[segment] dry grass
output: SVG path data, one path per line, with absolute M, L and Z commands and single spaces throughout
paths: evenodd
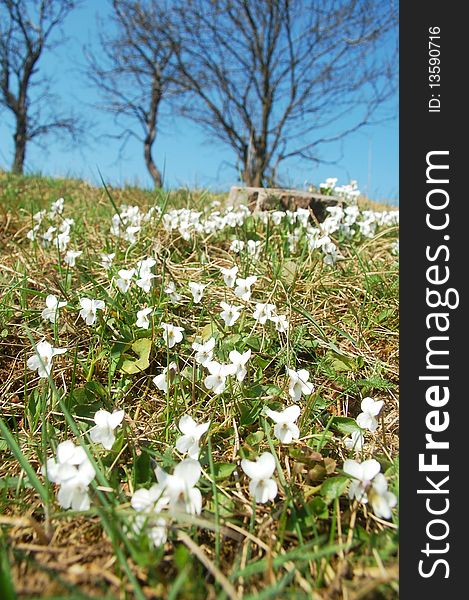
M 303 507 L 321 496 L 320 487 L 328 478 L 339 475 L 342 463 L 349 455 L 343 444 L 344 435 L 331 426 L 331 416 L 354 417 L 360 412 L 360 399 L 367 395 L 386 401 L 378 435 L 369 436 L 366 455 L 378 457 L 396 485 L 398 445 L 398 275 L 395 257 L 388 250 L 397 233 L 396 227 L 368 240 L 341 248 L 344 257 L 335 269 L 325 268 L 313 253 L 294 258 L 279 253 L 255 265 L 262 301 L 285 307 L 291 325 L 289 336 L 278 345 L 253 325 L 244 331 L 259 342 L 257 373 L 264 388 L 247 388 L 243 397 L 225 395 L 223 402 L 206 392 L 201 379 L 186 380 L 168 413 L 167 401 L 150 380 L 167 362 L 166 350 L 155 343 L 148 371 L 132 377 L 109 376 L 112 335 L 103 329 L 99 335 L 82 325 L 75 310 L 63 310 L 57 334 L 61 347 L 73 348 L 78 360 L 72 370 L 68 353 L 54 364 L 54 378 L 60 390 L 85 389 L 88 381 L 100 382 L 111 405 L 126 408 L 126 438 L 105 464 L 113 484 L 120 483 L 112 515 L 128 515 L 128 500 L 136 486 L 135 459 L 142 453 L 168 466 L 177 430 L 167 422 L 174 422 L 189 409 L 196 420 L 212 416 L 211 442 L 213 463 L 231 463 L 269 448 L 266 437 L 254 444 L 252 435 L 263 429 L 258 419 L 243 419 L 244 411 L 260 402 L 285 403 L 284 367 L 288 358 L 311 372 L 316 392 L 302 404 L 301 440 L 292 446 L 275 446 L 286 484 L 277 504 L 253 507 L 241 469 L 216 483 L 217 499 L 213 494 L 209 464 L 205 462 L 203 490 L 205 511 L 198 522 L 178 523 L 164 550 L 132 552 L 109 534 L 95 510 L 84 516 L 59 510 L 55 504 L 44 506 L 4 444 L 0 476 L 5 484 L 0 490 L 3 515 L 0 523 L 17 595 L 21 598 L 140 598 L 116 554 L 119 547 L 145 598 L 265 598 L 366 599 L 397 597 L 397 520 L 383 521 L 364 508 L 351 505 L 345 495 L 326 506 L 327 515 L 304 516 Z M 79 181 L 13 177 L 0 174 L 0 291 L 0 411 L 34 470 L 39 473 L 44 431 L 59 441 L 69 436 L 60 406 L 49 404 L 38 419 L 34 406 L 46 386 L 25 369 L 25 358 L 31 354 L 30 334 L 35 341 L 44 336 L 45 326 L 38 316 L 48 292 L 76 304 L 76 296 L 95 295 L 109 280 L 93 259 L 107 244 L 109 216 L 114 212 L 106 192 Z M 183 290 L 189 280 L 210 281 L 210 296 L 199 313 L 186 301 L 176 312 L 186 330 L 186 346 L 177 354 L 179 373 L 195 373 L 188 345 L 216 313 L 226 293 L 217 268 L 233 264 L 228 241 L 218 234 L 194 245 L 159 228 L 126 256 L 128 265 L 149 254 L 157 259 L 155 289 L 158 293 L 169 274 Z M 53 252 L 25 240 L 31 213 L 62 196 L 66 198 L 67 213 L 76 219 L 79 236 L 76 241 L 85 257 L 68 287 Z M 111 190 L 114 201 L 147 207 L 155 202 L 155 194 L 146 190 Z M 178 192 L 169 199 L 171 206 L 207 204 L 208 195 Z M 110 308 L 112 317 L 130 327 L 130 307 L 121 305 Z M 269 242 L 272 248 L 283 248 L 280 234 L 272 233 Z M 78 425 L 89 425 L 89 415 L 74 413 Z M 219 556 L 217 552 L 217 521 L 221 525 Z M 171 307 L 162 303 L 161 312 L 167 315 Z M 281 392 L 269 391 L 266 385 L 277 386 Z M 258 234 L 265 241 L 265 229 Z M 125 326 L 118 331 L 125 337 Z

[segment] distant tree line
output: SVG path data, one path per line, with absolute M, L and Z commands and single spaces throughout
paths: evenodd
M 273 185 L 278 181 L 280 166 L 290 159 L 318 161 L 320 148 L 382 118 L 380 107 L 395 93 L 397 62 L 396 58 L 398 7 L 394 0 L 167 0 L 110 0 L 111 20 L 100 22 L 98 49 L 86 48 L 87 78 L 99 90 L 102 101 L 98 107 L 115 115 L 118 137 L 124 145 L 131 136 L 141 141 L 143 160 L 156 187 L 164 184 L 158 162 L 158 135 L 163 107 L 200 125 L 210 139 L 229 147 L 242 180 L 248 185 Z M 80 136 L 84 131 L 83 121 L 76 115 L 63 115 L 52 101 L 51 81 L 40 75 L 40 57 L 57 43 L 51 36 L 73 12 L 80 0 L 0 0 L 0 106 L 12 114 L 15 122 L 13 172 L 23 173 L 27 144 L 51 134 Z

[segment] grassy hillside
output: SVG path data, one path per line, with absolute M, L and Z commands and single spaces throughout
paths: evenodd
M 227 211 L 224 195 L 214 196 L 202 191 L 164 193 L 139 190 L 94 188 L 80 181 L 0 174 L 0 588 L 4 590 L 2 598 L 397 598 L 398 496 L 398 226 L 396 216 L 362 201 L 356 215 L 334 214 L 321 228 L 306 213 L 251 215 L 241 209 Z M 122 420 L 105 432 L 94 419 L 98 410 L 123 411 Z M 368 480 L 352 478 L 350 465 L 374 460 Z M 300 415 L 282 427 L 277 414 L 293 404 Z M 248 465 L 264 453 L 271 455 L 273 470 Z M 75 455 L 57 457 L 57 445 L 73 441 Z M 200 424 L 209 423 L 205 432 L 188 434 L 188 416 Z M 42 342 L 67 351 L 48 358 L 41 354 Z M 220 302 L 238 307 L 238 317 L 231 325 Z M 238 269 L 232 279 L 253 277 L 251 288 L 243 281 L 233 282 L 223 269 Z M 102 308 L 91 310 L 85 300 L 102 301 Z M 205 360 L 193 343 L 205 344 Z M 351 448 L 350 435 L 364 443 Z M 365 397 L 376 401 L 363 411 Z M 58 309 L 48 297 L 52 295 L 62 303 Z

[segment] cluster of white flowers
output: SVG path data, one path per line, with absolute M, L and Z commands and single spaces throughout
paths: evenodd
M 250 213 L 249 209 L 242 205 L 238 207 L 227 207 L 223 213 L 218 210 L 210 210 L 205 213 L 185 208 L 181 209 L 174 209 L 167 212 L 163 215 L 163 225 L 168 232 L 177 231 L 184 240 L 189 240 L 192 235 L 207 235 L 221 231 L 228 227 L 242 226 L 246 218 Z
M 133 528 L 136 533 L 140 534 L 145 530 L 152 544 L 157 547 L 165 543 L 167 539 L 167 520 L 172 516 L 177 516 L 178 512 L 183 512 L 193 515 L 200 515 L 202 508 L 202 494 L 196 486 L 203 470 L 198 460 L 200 449 L 200 440 L 210 427 L 210 422 L 198 424 L 188 414 L 179 419 L 178 427 L 183 435 L 179 436 L 176 441 L 176 448 L 180 453 L 189 455 L 175 466 L 173 474 L 169 474 L 158 466 L 154 470 L 157 482 L 148 489 L 142 488 L 135 491 L 131 499 L 131 505 L 137 513 L 133 521 Z M 163 511 L 167 513 L 166 518 L 162 515 Z
M 229 354 L 230 363 L 226 364 L 213 360 L 213 356 L 216 340 L 212 337 L 204 343 L 193 342 L 192 347 L 196 352 L 195 357 L 196 363 L 205 368 L 209 373 L 204 380 L 205 387 L 217 395 L 224 392 L 228 376 L 235 376 L 239 383 L 243 381 L 247 373 L 246 365 L 251 356 L 251 350 L 249 349 L 242 354 L 236 350 L 232 350 Z
M 44 247 L 51 245 L 57 248 L 60 253 L 65 253 L 64 258 L 64 262 L 70 267 L 75 267 L 75 261 L 82 253 L 82 251 L 74 250 L 67 250 L 69 244 L 71 240 L 71 229 L 74 223 L 74 218 L 63 218 L 64 204 L 64 198 L 61 198 L 51 203 L 49 211 L 44 209 L 34 214 L 33 217 L 34 225 L 26 234 L 27 239 L 34 241 L 38 239 Z
M 46 468 L 42 470 L 47 476 L 50 481 L 59 485 L 58 498 L 59 505 L 65 509 L 71 508 L 78 511 L 88 510 L 90 506 L 90 500 L 88 492 L 88 487 L 95 476 L 95 471 L 83 447 L 76 446 L 72 441 L 68 440 L 61 443 L 57 446 L 56 459 L 47 459 Z
M 345 439 L 344 443 L 347 449 L 357 452 L 361 451 L 365 445 L 364 429 L 374 433 L 378 427 L 378 422 L 376 417 L 378 416 L 384 404 L 384 401 L 376 401 L 369 397 L 365 397 L 361 403 L 361 413 L 357 416 L 356 421 L 357 425 L 360 429 L 352 432 L 350 437 Z
M 146 293 L 149 293 L 151 289 L 152 281 L 156 276 L 151 270 L 157 262 L 152 256 L 138 261 L 135 268 L 127 269 L 120 269 L 118 272 L 118 277 L 115 281 L 116 286 L 121 293 L 126 294 L 133 283 Z
M 349 498 L 354 499 L 363 504 L 370 503 L 376 516 L 387 519 L 391 518 L 391 509 L 396 505 L 397 501 L 396 497 L 393 493 L 388 491 L 388 484 L 384 475 L 380 473 L 381 467 L 379 463 L 374 459 L 370 459 L 360 463 L 351 459 L 347 459 L 344 464 L 343 469 L 346 474 L 350 475 L 353 479 L 349 489 Z
M 252 215 L 246 206 L 228 207 L 223 211 L 213 204 L 201 212 L 188 209 L 173 209 L 161 217 L 162 226 L 169 232 L 177 232 L 184 240 L 242 226 L 249 217 L 277 226 L 286 225 L 283 235 L 293 252 L 304 242 L 311 251 L 320 250 L 325 264 L 333 266 L 340 256 L 339 240 L 374 236 L 380 226 L 397 225 L 399 211 L 379 212 L 360 209 L 353 204 L 345 207 L 331 205 L 328 216 L 319 226 L 314 226 L 309 210 L 300 208 L 294 211 L 263 211 Z M 201 514 L 203 499 L 198 484 L 203 471 L 199 460 L 202 440 L 212 421 L 198 423 L 187 413 L 178 422 L 179 433 L 174 446 L 181 458 L 170 475 L 158 465 L 155 469 L 156 482 L 148 489 L 137 489 L 132 494 L 131 505 L 134 510 L 133 531 L 138 534 L 145 532 L 155 547 L 164 544 L 168 537 L 168 522 L 182 512 L 194 515 Z M 236 240 L 230 233 L 230 252 L 240 255 L 218 269 L 227 288 L 219 315 L 227 328 L 235 326 L 241 316 L 254 319 L 253 330 L 272 322 L 277 332 L 284 333 L 291 328 L 286 314 L 280 314 L 275 303 L 258 301 L 258 278 L 249 267 L 259 257 L 266 242 L 256 239 Z M 241 345 L 226 354 L 216 332 L 208 340 L 205 335 L 192 343 L 193 357 L 206 389 L 218 396 L 228 391 L 242 392 L 252 351 Z M 189 280 L 184 297 L 176 288 L 176 283 L 152 272 L 157 260 L 148 256 L 129 265 L 115 264 L 116 253 L 102 252 L 98 262 L 110 278 L 109 293 L 119 297 L 131 290 L 150 294 L 155 278 L 161 277 L 161 288 L 171 303 L 178 304 L 192 298 L 190 306 L 201 304 L 208 284 Z M 47 460 L 43 473 L 58 486 L 58 503 L 64 509 L 87 510 L 90 505 L 89 487 L 95 476 L 95 471 L 83 446 L 76 446 L 71 440 L 58 444 L 56 458 Z M 290 444 L 301 438 L 299 424 L 302 398 L 313 393 L 315 388 L 306 369 L 295 370 L 287 366 L 284 386 L 287 399 L 283 406 L 264 407 L 261 414 L 272 421 L 274 437 L 282 444 Z M 343 471 L 353 478 L 348 496 L 364 504 L 369 503 L 378 517 L 389 518 L 396 501 L 377 462 L 373 459 L 359 463 L 350 459 L 345 461 Z M 64 200 L 60 199 L 53 203 L 49 211 L 41 211 L 33 216 L 35 224 L 26 237 L 56 246 L 71 269 L 83 251 L 68 249 L 73 220 L 63 218 Z M 274 501 L 279 490 L 274 475 L 278 462 L 274 454 L 264 451 L 254 461 L 242 458 L 240 466 L 249 479 L 249 492 L 258 504 Z M 133 245 L 143 227 L 155 214 L 161 215 L 161 210 L 154 207 L 144 214 L 138 206 L 123 206 L 111 221 L 111 234 Z M 94 424 L 88 431 L 89 439 L 109 452 L 116 443 L 116 429 L 124 422 L 124 410 L 109 412 L 101 408 L 94 416 Z M 344 442 L 346 448 L 356 452 L 364 448 L 364 431 L 375 432 L 383 402 L 364 397 L 356 420 L 357 428 Z M 54 357 L 67 352 L 67 348 L 56 348 L 43 339 L 35 345 L 33 355 L 28 358 L 27 367 L 43 378 L 50 377 Z M 172 322 L 158 321 L 154 324 L 168 350 L 181 343 L 188 334 L 183 326 L 175 324 L 177 317 Z M 103 300 L 81 297 L 79 301 L 79 317 L 89 326 L 93 326 L 106 306 Z M 178 363 L 171 362 L 152 379 L 156 388 L 168 395 L 178 373 Z M 57 324 L 63 307 L 72 305 L 49 293 L 41 313 L 42 319 Z M 144 299 L 133 318 L 136 328 L 148 330 L 159 312 Z M 359 194 L 356 182 L 337 188 L 337 179 L 329 179 L 320 186 L 350 201 Z M 41 227 L 46 219 L 54 223 L 42 232 Z M 172 321 L 170 310 L 164 318 Z
M 59 485 L 57 497 L 59 504 L 62 508 L 81 511 L 90 509 L 89 486 L 97 474 L 83 446 L 76 446 L 70 439 L 61 443 L 57 447 L 55 459 L 48 459 L 42 470 L 50 481 Z M 97 411 L 94 417 L 95 426 L 90 429 L 89 434 L 93 443 L 100 444 L 107 450 L 111 449 L 115 440 L 114 430 L 120 425 L 124 417 L 124 410 L 114 411 L 112 414 L 102 409 Z
M 324 193 L 332 194 L 336 196 L 341 197 L 345 200 L 349 202 L 356 202 L 360 194 L 360 190 L 358 188 L 358 182 L 355 180 L 351 180 L 349 184 L 346 184 L 341 186 L 337 186 L 338 178 L 327 178 L 324 182 L 320 183 L 320 190 Z

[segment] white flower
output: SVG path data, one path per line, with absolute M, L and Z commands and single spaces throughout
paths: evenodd
M 207 389 L 212 389 L 215 394 L 220 394 L 225 390 L 227 375 L 233 375 L 236 371 L 236 366 L 232 364 L 228 365 L 221 364 L 215 361 L 210 361 L 205 366 L 211 374 L 205 378 L 204 383 Z
M 238 381 L 243 381 L 247 373 L 246 364 L 251 356 L 251 350 L 249 349 L 242 354 L 235 350 L 231 351 L 229 354 L 229 358 L 235 367 L 236 369 L 234 373 L 236 376 Z
M 397 504 L 397 498 L 393 493 L 388 491 L 388 484 L 386 478 L 382 473 L 378 473 L 374 478 L 372 482 L 371 487 L 368 491 L 368 498 L 371 505 L 376 516 L 385 519 L 390 519 L 392 515 L 391 509 Z
M 258 503 L 264 503 L 275 498 L 278 490 L 276 481 L 272 477 L 276 466 L 274 457 L 270 452 L 265 452 L 255 460 L 257 461 L 251 461 L 246 459 L 242 459 L 241 466 L 246 475 L 251 479 L 249 486 L 249 491 Z
M 163 339 L 170 349 L 176 344 L 182 342 L 183 336 L 184 328 L 171 325 L 171 324 L 161 322 L 161 327 L 163 330 Z
M 64 258 L 64 262 L 70 266 L 70 267 L 74 267 L 76 263 L 76 258 L 77 258 L 82 255 L 82 251 L 76 251 L 70 250 L 68 251 L 67 251 Z
M 139 226 L 133 226 L 129 225 L 126 229 L 124 234 L 123 236 L 124 240 L 129 242 L 130 244 L 134 244 L 136 241 L 136 234 L 140 231 L 141 227 Z
M 80 298 L 80 306 L 82 307 L 79 314 L 86 323 L 88 325 L 92 325 L 95 323 L 97 316 L 97 310 L 102 310 L 106 307 L 104 301 L 100 300 L 96 300 L 88 298 Z
M 192 347 L 196 352 L 195 359 L 198 364 L 204 366 L 212 360 L 213 354 L 213 350 L 215 346 L 215 338 L 211 337 L 208 341 L 203 344 L 200 344 L 196 342 L 192 343 Z
M 101 265 L 106 271 L 110 268 L 115 257 L 115 253 L 108 253 L 110 254 L 105 253 L 101 253 L 100 255 L 101 261 Z
M 138 262 L 137 266 L 139 279 L 137 279 L 136 284 L 140 288 L 147 293 L 149 293 L 151 288 L 151 280 L 157 276 L 149 271 L 156 263 L 156 259 L 149 257 L 151 258 L 144 259 Z
M 193 296 L 194 304 L 199 304 L 203 296 L 203 292 L 207 284 L 200 284 L 193 282 L 189 282 L 189 287 Z
M 168 503 L 168 499 L 164 494 L 164 488 L 159 484 L 154 484 L 151 488 L 147 490 L 143 488 L 135 491 L 131 499 L 131 507 L 138 513 L 133 522 L 133 529 L 139 535 L 144 527 L 146 527 L 149 538 L 154 546 L 158 547 L 164 544 L 167 539 L 167 531 L 166 520 L 160 516 L 161 511 Z
M 234 240 L 233 240 L 230 246 L 230 251 L 237 253 L 239 253 L 243 250 L 245 245 L 244 241 L 236 239 Z
M 128 290 L 131 284 L 132 279 L 135 274 L 135 269 L 126 270 L 128 269 L 122 269 L 118 271 L 119 278 L 116 281 L 116 285 L 122 293 L 127 293 Z
M 44 209 L 39 211 L 33 215 L 33 220 L 38 224 L 40 224 L 45 216 L 46 214 L 46 210 Z
M 58 309 L 66 306 L 67 302 L 63 301 L 59 301 L 55 295 L 50 294 L 46 298 L 46 308 L 44 308 L 41 314 L 43 319 L 48 320 L 52 323 L 55 323 L 58 315 Z
M 65 252 L 66 249 L 71 239 L 68 231 L 65 231 L 58 234 L 55 239 L 55 243 L 60 252 Z
M 361 408 L 362 412 L 358 415 L 356 420 L 358 425 L 363 429 L 367 429 L 372 432 L 376 431 L 378 424 L 376 417 L 380 412 L 385 401 L 374 401 L 371 397 L 367 397 L 362 400 L 361 404 Z
M 188 453 L 189 458 L 197 460 L 199 455 L 199 441 L 202 436 L 208 429 L 210 425 L 210 421 L 198 425 L 189 415 L 184 415 L 179 421 L 178 427 L 183 434 L 176 441 L 176 449 L 182 453 Z
M 285 213 L 282 211 L 273 211 L 271 214 L 271 216 L 272 220 L 275 225 L 280 225 L 280 224 L 282 220 L 285 216 Z
M 259 254 L 261 242 L 258 240 L 248 240 L 246 245 L 247 253 L 248 255 L 252 256 L 256 256 Z
M 225 302 L 221 302 L 220 305 L 224 310 L 219 314 L 224 321 L 227 327 L 233 326 L 240 316 L 240 312 L 242 308 L 242 306 L 231 305 Z
M 286 315 L 274 315 L 270 317 L 270 319 L 275 325 L 277 331 L 281 333 L 283 333 L 287 331 L 289 327 L 289 324 Z
M 344 462 L 343 471 L 354 478 L 349 489 L 349 498 L 352 499 L 354 498 L 364 504 L 368 502 L 367 492 L 373 478 L 379 473 L 381 468 L 379 463 L 374 459 L 370 459 L 360 463 L 352 459 L 348 459 Z
M 59 198 L 58 200 L 54 201 L 51 205 L 48 217 L 53 218 L 60 214 L 62 214 L 64 207 L 64 198 Z
M 32 229 L 28 231 L 28 232 L 26 235 L 27 239 L 33 241 L 36 239 L 38 230 L 39 230 L 40 226 L 40 224 L 35 224 Z
M 298 439 L 300 434 L 299 429 L 295 423 L 301 412 L 299 405 L 293 405 L 288 407 L 281 412 L 274 411 L 266 408 L 264 412 L 268 416 L 275 422 L 274 431 L 275 436 L 283 443 L 287 444 L 291 443 L 293 439 Z
M 81 446 L 77 446 L 70 440 L 59 443 L 56 452 L 56 459 L 47 459 L 46 467 L 43 471 L 51 482 L 60 484 L 65 481 L 71 478 L 76 472 L 75 468 L 87 459 L 86 453 Z
M 355 499 L 364 504 L 370 503 L 376 515 L 387 519 L 391 517 L 391 509 L 396 505 L 397 501 L 395 495 L 387 490 L 387 482 L 385 477 L 380 471 L 380 464 L 374 459 L 367 460 L 362 463 L 349 459 L 345 461 L 343 471 L 354 478 L 349 489 L 349 499 Z
M 289 383 L 289 393 L 295 403 L 299 401 L 302 395 L 303 394 L 307 395 L 311 394 L 314 390 L 314 385 L 310 382 L 308 382 L 309 376 L 309 372 L 303 369 L 297 371 L 287 368 L 288 373 L 290 378 Z
M 195 486 L 199 479 L 201 474 L 201 468 L 199 462 L 190 458 L 186 458 L 175 467 L 173 475 L 168 474 L 157 465 L 155 472 L 158 482 L 162 487 L 164 491 L 164 495 L 168 498 L 169 505 L 177 510 L 183 509 L 190 514 L 200 514 L 202 507 L 202 496 L 200 491 Z
M 233 288 L 235 284 L 236 276 L 238 272 L 238 268 L 236 265 L 230 269 L 224 268 L 220 268 L 220 271 L 223 276 L 224 281 L 227 286 L 231 288 Z
M 246 301 L 250 300 L 251 292 L 251 287 L 257 280 L 257 276 L 250 276 L 245 279 L 241 278 L 236 278 L 236 287 L 234 291 L 235 295 L 240 298 Z
M 80 446 L 76 446 L 70 441 L 65 441 L 58 445 L 57 450 L 57 461 L 53 459 L 49 459 L 45 469 L 47 476 L 51 481 L 60 485 L 57 497 L 60 506 L 65 509 L 71 508 L 77 511 L 88 510 L 90 506 L 90 499 L 88 493 L 88 487 L 95 476 L 95 471 L 84 450 Z
M 157 388 L 165 393 L 168 391 L 168 383 L 170 384 L 173 380 L 175 374 L 177 370 L 177 366 L 175 362 L 171 362 L 168 367 L 164 368 L 162 372 L 158 375 L 153 378 L 153 382 Z
M 356 452 L 361 451 L 364 445 L 365 441 L 364 436 L 362 431 L 352 431 L 351 436 L 345 439 L 344 442 L 345 447 L 349 450 L 355 450 Z
M 27 367 L 31 370 L 37 370 L 39 378 L 46 378 L 50 374 L 52 367 L 52 361 L 54 356 L 67 352 L 67 349 L 53 348 L 49 342 L 45 341 L 41 341 L 36 346 L 34 355 L 27 360 Z
M 176 287 L 174 282 L 170 281 L 165 289 L 165 293 L 169 295 L 170 299 L 173 304 L 178 304 L 181 300 L 181 295 L 176 292 Z
M 149 315 L 153 312 L 153 308 L 149 307 L 147 307 L 137 312 L 137 317 L 136 326 L 140 328 L 147 329 L 149 328 L 150 322 L 148 318 L 148 314 Z
M 276 309 L 274 304 L 264 303 L 256 303 L 256 307 L 252 317 L 261 324 L 265 324 L 268 319 L 272 319 Z
M 95 443 L 101 443 L 105 449 L 110 450 L 114 443 L 115 439 L 114 430 L 119 426 L 123 419 L 125 414 L 123 410 L 113 412 L 112 414 L 105 410 L 101 409 L 96 412 L 94 416 L 94 422 L 97 424 L 89 431 L 91 440 Z

